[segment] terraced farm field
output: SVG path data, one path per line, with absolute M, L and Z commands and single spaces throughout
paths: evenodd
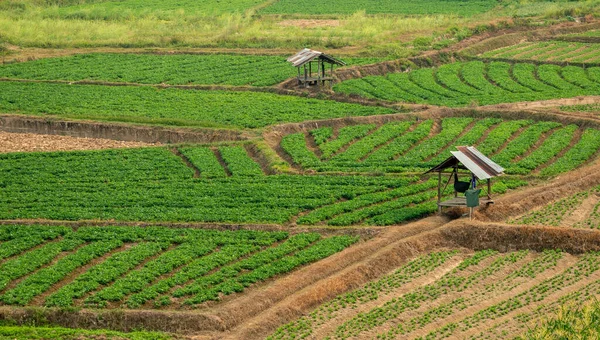
M 600 44 L 558 41 L 546 41 L 542 42 L 530 42 L 498 49 L 481 54 L 480 57 L 491 59 L 503 59 L 526 60 L 578 63 L 585 63 L 596 64 L 600 63 Z
M 392 189 L 396 189 L 386 200 L 408 195 L 408 200 L 427 201 L 432 197 L 427 186 L 413 184 L 420 181 L 418 177 L 325 176 L 285 175 L 265 175 L 261 168 L 241 146 L 223 146 L 216 148 L 181 148 L 182 156 L 197 166 L 188 167 L 180 156 L 165 148 L 75 152 L 37 153 L 16 153 L 0 155 L 0 167 L 3 174 L 0 186 L 1 198 L 0 219 L 34 219 L 79 220 L 102 219 L 130 221 L 230 222 L 235 223 L 285 223 L 300 213 L 338 202 L 350 200 L 379 192 L 384 196 Z M 436 205 L 429 201 L 414 208 L 401 200 L 395 210 L 406 208 L 407 218 L 414 218 L 433 211 Z M 386 213 L 386 210 L 379 209 L 355 221 Z M 362 207 L 380 203 L 381 199 L 369 202 L 361 201 Z M 391 223 L 387 220 L 378 223 Z
M 296 71 L 286 60 L 286 56 L 234 55 L 213 54 L 195 55 L 178 54 L 172 55 L 142 54 L 85 54 L 66 57 L 41 59 L 33 61 L 3 65 L 0 66 L 0 78 L 19 79 L 80 81 L 85 80 L 150 84 L 194 85 L 272 86 L 296 75 Z M 378 62 L 378 58 L 343 58 L 348 65 L 358 65 Z
M 74 230 L 64 227 L 32 226 L 1 226 L 0 231 L 0 255 L 3 259 L 0 283 L 0 303 L 4 305 L 33 305 L 53 307 L 85 306 L 99 308 L 154 308 L 164 306 L 175 309 L 198 305 L 208 301 L 217 301 L 223 296 L 241 292 L 253 284 L 290 271 L 299 266 L 324 258 L 341 250 L 355 242 L 356 238 L 345 236 L 323 237 L 315 233 L 304 233 L 291 236 L 284 232 L 222 231 L 184 229 L 121 227 L 85 227 Z
M 204 91 L 171 89 L 159 89 L 151 87 L 82 85 L 12 82 L 0 82 L 0 112 L 8 112 L 24 114 L 61 116 L 67 118 L 89 119 L 186 126 L 231 127 L 256 128 L 283 122 L 300 122 L 306 120 L 393 113 L 392 109 L 303 98 L 292 96 L 282 96 L 269 93 L 225 91 Z
M 496 5 L 495 1 L 485 0 L 467 1 L 457 0 L 442 1 L 438 0 L 425 0 L 417 3 L 406 0 L 395 1 L 391 0 L 378 1 L 372 0 L 331 1 L 314 6 L 309 0 L 280 0 L 262 10 L 262 13 L 269 14 L 350 14 L 363 10 L 368 14 L 376 14 L 380 13 L 393 14 L 454 14 L 464 16 L 468 16 L 488 11 Z
M 529 212 L 517 218 L 509 219 L 508 222 L 516 224 L 539 225 L 544 225 L 566 227 L 585 228 L 600 229 L 600 188 L 596 187 L 550 203 L 535 210 Z
M 486 63 L 479 61 L 447 64 L 436 69 L 424 68 L 405 73 L 391 73 L 385 76 L 371 76 L 345 81 L 334 86 L 335 91 L 343 93 L 395 102 L 418 103 L 457 107 L 473 104 L 484 105 L 563 98 L 597 94 L 600 88 L 600 67 L 585 68 L 571 66 L 563 67 L 549 64 L 537 66 L 525 63 L 510 64 L 503 62 Z
M 504 253 L 488 250 L 472 253 L 456 250 L 450 250 L 431 253 L 417 258 L 389 274 L 358 289 L 339 296 L 317 308 L 309 314 L 279 328 L 269 339 L 327 338 L 332 339 L 365 338 L 388 339 L 433 339 L 456 338 L 483 339 L 504 339 L 519 336 L 550 313 L 556 312 L 563 303 L 571 303 L 578 305 L 600 294 L 600 254 L 594 252 L 579 256 L 575 256 L 556 250 L 549 250 L 539 253 L 526 250 Z
M 495 118 L 478 119 L 467 117 L 454 117 L 438 120 L 402 121 L 389 123 L 379 126 L 373 124 L 345 126 L 338 128 L 325 127 L 286 135 L 281 140 L 281 148 L 298 167 L 325 172 L 423 172 L 445 160 L 457 145 L 474 145 L 482 152 L 506 169 L 508 174 L 519 175 L 534 174 L 544 176 L 551 176 L 574 169 L 593 159 L 600 149 L 600 132 L 595 129 L 581 129 L 574 125 L 564 125 L 553 122 L 535 122 L 531 120 L 503 120 Z

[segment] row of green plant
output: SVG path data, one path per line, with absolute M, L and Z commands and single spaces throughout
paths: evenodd
M 564 67 L 553 65 L 542 65 L 538 66 L 526 63 L 509 64 L 502 62 L 484 63 L 480 61 L 447 64 L 435 69 L 424 69 L 403 73 L 394 73 L 383 76 L 371 76 L 345 81 L 334 86 L 334 90 L 343 93 L 397 102 L 420 103 L 454 107 L 475 104 L 483 105 L 570 97 L 595 94 L 600 87 L 596 75 L 596 68 L 585 69 L 572 66 Z
M 394 113 L 392 109 L 289 96 L 284 96 L 263 92 L 207 91 L 185 90 L 172 88 L 162 89 L 151 87 L 53 84 L 49 83 L 27 83 L 7 81 L 0 83 L 0 112 L 58 116 L 67 118 L 104 120 L 169 125 L 220 127 L 258 128 L 284 122 L 300 122 L 309 120 Z

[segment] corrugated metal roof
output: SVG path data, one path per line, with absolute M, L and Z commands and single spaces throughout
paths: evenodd
M 484 155 L 474 147 L 458 146 L 456 151 L 450 151 L 453 156 L 426 172 L 441 171 L 447 168 L 455 166 L 457 161 L 474 174 L 478 179 L 483 180 L 502 175 L 505 169 L 500 166 Z
M 346 65 L 343 61 L 339 60 L 327 55 L 322 52 L 305 48 L 299 52 L 295 55 L 288 58 L 287 61 L 292 63 L 294 67 L 299 67 L 317 58 L 323 59 L 331 63 L 341 65 Z

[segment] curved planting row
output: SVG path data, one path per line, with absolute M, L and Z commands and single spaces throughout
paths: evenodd
M 338 339 L 361 338 L 390 339 L 443 339 L 447 338 L 498 339 L 512 338 L 526 332 L 530 323 L 542 319 L 545 313 L 555 312 L 563 302 L 581 303 L 600 295 L 600 253 L 590 253 L 579 257 L 575 257 L 557 250 L 548 250 L 541 253 L 530 252 L 526 250 L 506 253 L 485 250 L 470 254 L 462 254 L 456 251 L 445 251 L 433 253 L 420 257 L 403 266 L 393 273 L 353 291 L 344 294 L 318 307 L 311 313 L 281 327 L 267 339 L 288 339 L 319 338 Z
M 600 89 L 600 66 L 586 69 L 574 66 L 536 65 L 522 63 L 512 64 L 501 62 L 486 63 L 479 61 L 472 62 L 447 64 L 436 69 L 427 68 L 414 70 L 406 73 L 395 73 L 384 76 L 373 76 L 345 81 L 335 86 L 334 90 L 338 92 L 397 102 L 422 103 L 444 106 L 463 106 L 471 104 L 487 105 L 504 103 L 572 97 L 582 95 L 596 95 Z
M 517 45 L 509 46 L 486 52 L 479 56 L 483 58 L 500 59 L 530 60 L 545 61 L 571 62 L 574 63 L 600 63 L 600 44 L 556 41 L 545 41 L 536 43 L 525 43 Z
M 593 158 L 600 148 L 600 133 L 594 129 L 583 129 L 573 125 L 563 125 L 553 122 L 536 122 L 528 120 L 503 120 L 495 118 L 479 119 L 464 117 L 462 118 L 445 118 L 437 122 L 433 120 L 393 122 L 379 126 L 371 125 L 357 125 L 338 128 L 335 134 L 332 128 L 320 128 L 304 133 L 297 133 L 284 136 L 281 141 L 281 147 L 291 158 L 295 164 L 304 168 L 325 172 L 422 172 L 446 159 L 455 146 L 466 145 L 474 145 L 481 151 L 506 169 L 506 173 L 517 175 L 538 174 L 544 176 L 551 176 L 574 169 Z
M 53 307 L 85 306 L 92 307 L 111 307 L 124 306 L 132 308 L 172 305 L 171 308 L 178 308 L 182 305 L 197 305 L 210 300 L 217 301 L 223 296 L 242 291 L 253 284 L 290 271 L 299 266 L 322 259 L 339 251 L 355 242 L 357 238 L 346 236 L 323 237 L 315 233 L 304 233 L 291 236 L 284 232 L 218 231 L 187 229 L 120 227 L 83 227 L 74 231 L 66 227 L 16 226 L 1 226 L 0 231 L 0 252 L 12 251 L 12 257 L 0 264 L 0 303 L 6 305 L 41 305 Z M 14 243 L 24 242 L 23 231 L 43 241 L 37 246 L 32 243 L 15 250 Z

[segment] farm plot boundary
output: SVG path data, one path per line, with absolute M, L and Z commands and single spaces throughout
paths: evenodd
M 527 30 L 514 33 L 510 33 L 492 37 L 468 46 L 458 51 L 458 55 L 476 55 L 500 48 L 518 44 L 525 41 L 530 41 L 530 42 L 546 40 L 558 35 L 576 33 L 580 33 L 600 28 L 600 23 L 596 22 L 597 23 L 583 24 L 577 24 L 570 26 L 563 26 L 546 28 L 535 30 Z
M 151 143 L 207 143 L 229 141 L 241 141 L 253 138 L 247 133 L 236 130 L 214 129 L 197 129 L 169 128 L 157 126 L 147 126 L 118 123 L 110 123 L 33 117 L 20 115 L 6 115 L 0 115 L 0 130 L 6 132 L 60 135 L 66 135 L 74 137 L 80 137 L 110 139 L 124 141 L 133 141 Z
M 66 327 L 97 329 L 105 328 L 122 331 L 142 329 L 171 332 L 181 334 L 192 334 L 200 332 L 223 336 L 225 331 L 231 331 L 229 338 L 260 338 L 271 332 L 279 325 L 295 318 L 319 304 L 335 296 L 381 276 L 420 254 L 438 249 L 460 248 L 465 249 L 492 249 L 502 252 L 528 249 L 536 251 L 552 248 L 559 248 L 571 254 L 577 254 L 600 250 L 600 232 L 592 230 L 521 226 L 477 222 L 457 221 L 444 225 L 444 221 L 436 217 L 414 223 L 418 235 L 407 234 L 407 228 L 391 230 L 387 234 L 350 248 L 325 260 L 310 265 L 296 272 L 294 276 L 267 284 L 266 291 L 250 290 L 247 296 L 234 300 L 225 301 L 223 306 L 213 308 L 213 312 L 186 312 L 141 310 L 137 311 L 123 310 L 69 310 L 50 308 L 42 309 L 30 307 L 20 308 L 0 308 L 0 317 L 21 324 L 43 321 Z M 239 308 L 258 295 L 270 293 L 271 288 L 280 295 L 249 308 Z M 289 287 L 290 283 L 300 277 L 310 277 L 318 272 L 316 279 L 303 287 Z M 390 243 L 382 243 L 382 238 L 391 237 Z M 248 328 L 247 321 L 254 325 Z M 323 267 L 329 269 L 322 274 Z

